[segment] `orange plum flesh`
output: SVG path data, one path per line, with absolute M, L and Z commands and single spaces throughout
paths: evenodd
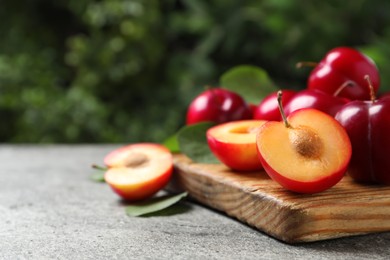
M 284 122 L 268 122 L 261 127 L 257 137 L 257 148 L 259 153 L 259 157 L 268 175 L 282 186 L 289 190 L 300 193 L 314 193 L 323 191 L 333 186 L 341 180 L 345 173 L 352 153 L 351 144 L 347 134 L 343 127 L 332 117 L 320 111 L 313 109 L 301 109 L 291 114 L 287 119 L 291 127 L 284 126 Z
M 163 146 L 158 144 L 146 143 L 141 143 L 137 144 L 132 144 L 113 151 L 106 156 L 104 160 L 109 169 L 107 171 L 104 176 L 105 180 L 117 194 L 123 198 L 124 200 L 133 201 L 143 200 L 152 196 L 166 185 L 170 179 L 173 169 L 172 154 Z
M 214 155 L 224 164 L 230 168 L 237 171 L 253 171 L 263 169 L 257 153 L 256 142 L 256 137 L 259 127 L 267 121 L 259 120 L 242 120 L 240 121 L 235 121 L 221 124 L 210 128 L 207 132 L 207 140 L 210 148 Z

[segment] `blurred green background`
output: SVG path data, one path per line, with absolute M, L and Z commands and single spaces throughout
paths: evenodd
M 186 108 L 193 97 L 202 91 L 205 85 L 218 85 L 219 77 L 228 69 L 241 64 L 250 64 L 264 68 L 281 88 L 304 88 L 310 69 L 295 70 L 295 62 L 306 60 L 319 61 L 330 48 L 342 45 L 356 47 L 371 57 L 378 65 L 382 78 L 381 91 L 389 90 L 390 83 L 390 34 L 390 1 L 384 0 L 325 1 L 253 0 L 240 1 L 234 0 L 137 0 L 26 0 L 22 1 L 2 0 L 0 11 L 0 142 L 24 143 L 129 142 L 151 141 L 160 142 L 184 124 Z

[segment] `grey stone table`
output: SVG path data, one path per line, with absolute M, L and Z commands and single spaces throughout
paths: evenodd
M 90 165 L 94 163 L 100 163 L 105 154 L 119 146 L 109 145 L 79 145 L 75 146 L 59 145 L 51 146 L 1 145 L 0 153 L 0 259 L 390 259 L 390 233 L 377 234 L 296 245 L 289 245 L 276 240 L 223 214 L 189 201 L 183 202 L 187 209 L 179 214 L 144 218 L 128 217 L 124 211 L 124 205 L 106 184 L 93 182 L 89 178 L 92 172 Z

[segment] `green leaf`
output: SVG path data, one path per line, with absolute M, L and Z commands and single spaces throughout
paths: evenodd
M 243 97 L 248 103 L 259 104 L 262 99 L 269 94 L 277 90 L 276 86 L 269 77 L 266 71 L 261 68 L 253 66 L 245 65 L 241 65 L 232 68 L 223 74 L 220 79 L 220 83 L 221 87 L 228 89 L 237 93 Z
M 104 173 L 109 169 L 106 167 L 101 166 L 94 164 L 93 163 L 92 168 L 97 170 L 97 172 L 96 172 L 90 176 L 90 179 L 97 182 L 105 182 L 104 177 Z
M 104 176 L 104 172 L 100 171 L 99 171 L 97 172 L 96 172 L 90 176 L 90 179 L 97 182 L 105 182 Z
M 185 192 L 175 195 L 169 195 L 160 197 L 156 197 L 149 200 L 143 202 L 135 203 L 126 207 L 126 214 L 130 216 L 139 216 L 146 215 L 151 213 L 160 211 L 169 207 L 180 201 L 183 198 L 187 196 L 187 192 Z
M 177 138 L 177 134 L 175 134 L 169 137 L 165 140 L 164 139 L 163 145 L 169 149 L 171 153 L 179 153 L 180 151 L 179 144 Z
M 178 133 L 178 137 L 177 137 L 180 149 L 181 152 L 187 156 L 192 160 L 199 163 L 219 163 L 218 159 L 213 155 L 208 145 L 206 135 L 207 130 L 215 124 L 213 123 L 207 122 L 200 123 L 191 125 L 183 127 Z

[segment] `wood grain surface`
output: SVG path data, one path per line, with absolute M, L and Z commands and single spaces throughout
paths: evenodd
M 220 164 L 196 164 L 185 156 L 179 154 L 174 156 L 175 174 L 170 186 L 174 189 L 186 189 L 192 198 L 207 206 L 223 212 L 280 240 L 290 243 L 306 242 L 379 232 L 390 231 L 390 187 L 361 185 L 354 182 L 347 176 L 335 186 L 325 192 L 309 195 L 298 194 L 287 191 L 270 179 L 264 171 L 245 173 L 234 172 Z

